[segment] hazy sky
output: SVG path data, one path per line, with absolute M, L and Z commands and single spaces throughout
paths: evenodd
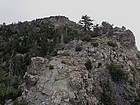
M 140 50 L 140 32 L 139 28 L 140 20 L 140 15 L 139 11 L 140 9 L 139 0 L 0 0 L 0 23 L 4 23 L 2 22 L 9 23 L 16 22 L 20 21 L 31 20 L 41 17 L 41 18 L 47 16 L 47 17 L 51 15 L 63 15 L 69 17 L 69 19 L 73 20 L 73 21 L 77 22 L 80 20 L 81 16 L 86 14 L 90 16 L 91 18 L 95 20 L 95 23 L 101 23 L 101 21 L 107 21 L 115 26 L 119 26 L 121 27 L 122 25 L 131 30 L 132 30 L 135 35 L 136 39 L 137 46 Z

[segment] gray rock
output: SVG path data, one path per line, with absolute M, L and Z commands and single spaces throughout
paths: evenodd
M 58 50 L 59 55 L 51 58 L 49 62 L 46 58 L 36 57 L 32 58 L 32 62 L 25 76 L 26 85 L 22 87 L 26 88 L 25 89 L 23 97 L 25 97 L 27 101 L 31 105 L 41 105 L 39 104 L 46 105 L 83 105 L 87 104 L 92 105 L 102 105 L 106 104 L 104 101 L 109 100 L 107 104 L 112 105 L 113 103 L 117 105 L 130 105 L 134 101 L 137 96 L 137 92 L 139 89 L 139 73 L 137 69 L 140 64 L 137 56 L 136 55 L 137 50 L 132 46 L 135 46 L 135 39 L 133 38 L 133 34 L 129 31 L 125 29 L 119 28 L 112 29 L 111 25 L 107 23 L 103 23 L 104 27 L 107 31 L 111 29 L 112 33 L 109 37 L 109 32 L 105 37 L 100 36 L 99 40 L 100 46 L 96 47 L 91 46 L 90 42 L 85 43 L 85 42 L 75 40 L 70 43 L 71 48 L 68 48 L 69 42 L 63 50 Z M 110 72 L 106 66 L 111 62 L 122 66 L 124 71 L 128 77 L 126 80 L 119 82 L 115 82 L 112 80 L 112 76 Z M 85 63 L 88 58 L 92 61 L 92 67 L 91 71 L 86 69 Z M 80 43 L 83 48 L 83 50 L 79 52 L 75 52 L 75 46 Z M 107 42 L 111 40 L 119 46 L 114 48 L 107 45 Z M 35 69 L 40 72 L 33 75 L 31 75 L 30 71 Z M 63 56 L 64 52 L 68 52 L 71 56 Z M 47 65 L 53 65 L 54 69 L 50 70 Z
M 102 34 L 106 34 L 113 28 L 111 24 L 110 26 L 110 24 L 106 22 L 102 22 Z
M 38 80 L 35 76 L 31 75 L 26 75 L 25 78 L 25 82 L 27 87 L 30 87 L 35 86 Z
M 6 104 L 4 105 L 13 105 L 13 101 L 14 100 L 10 99 L 4 103 Z

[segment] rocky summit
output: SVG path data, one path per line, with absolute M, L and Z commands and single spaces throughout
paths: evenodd
M 27 52 L 22 53 L 18 52 L 10 58 L 19 56 L 24 58 L 27 53 L 30 55 L 30 61 L 27 65 L 26 64 L 27 68 L 24 73 L 23 78 L 18 86 L 22 90 L 21 94 L 15 100 L 11 98 L 6 100 L 5 105 L 13 105 L 13 104 L 25 101 L 24 104 L 33 105 L 139 105 L 140 103 L 140 53 L 137 49 L 135 42 L 135 38 L 132 32 L 124 27 L 120 28 L 118 27 L 114 27 L 106 22 L 101 22 L 103 23 L 92 31 L 84 31 L 81 26 L 71 21 L 65 17 L 49 17 L 51 18 L 36 20 L 36 22 L 24 23 L 21 25 L 28 24 L 33 27 L 31 24 L 37 24 L 38 27 L 34 27 L 32 32 L 38 33 L 42 30 L 41 28 L 41 24 L 45 24 L 52 27 L 60 38 L 60 40 L 54 48 L 55 54 L 48 56 L 41 53 L 38 51 L 43 51 L 40 47 L 45 47 L 38 44 L 39 37 L 43 41 L 44 36 L 37 36 L 28 51 Z M 18 27 L 19 23 L 10 27 L 14 30 L 20 30 Z M 50 37 L 45 41 L 52 42 L 56 39 Z M 47 51 L 49 50 L 47 44 L 45 46 Z M 21 40 L 25 38 L 20 36 Z M 14 65 L 13 62 L 9 64 Z M 65 37 L 69 35 L 71 37 Z M 40 50 L 36 50 L 37 47 Z M 12 60 L 8 59 L 9 60 L 12 62 Z M 3 65 L 7 62 L 3 63 Z

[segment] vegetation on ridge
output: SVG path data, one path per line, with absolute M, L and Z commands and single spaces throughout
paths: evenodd
M 84 30 L 81 30 L 80 26 L 73 22 L 71 22 L 66 17 L 60 16 L 54 16 L 56 17 L 52 17 L 41 19 L 37 19 L 30 22 L 24 21 L 26 22 L 18 22 L 17 24 L 13 24 L 7 25 L 4 24 L 0 26 L 0 78 L 0 104 L 4 104 L 5 100 L 12 99 L 16 99 L 21 93 L 19 86 L 23 81 L 23 77 L 26 71 L 27 71 L 27 67 L 30 63 L 30 58 L 35 56 L 48 57 L 57 55 L 57 49 L 59 48 L 61 40 L 65 43 L 69 43 L 68 42 L 74 39 L 80 39 L 83 34 L 84 37 Z M 89 30 L 91 25 L 92 25 L 90 18 L 86 15 L 81 19 L 83 19 L 82 23 L 85 24 L 85 30 L 87 31 Z M 64 21 L 63 25 L 60 25 L 63 23 L 61 22 L 59 27 L 56 27 L 52 20 L 50 19 L 53 19 L 59 23 L 60 20 Z M 70 23 L 65 24 L 64 25 L 65 21 L 66 21 Z M 49 68 L 51 69 L 54 67 L 50 66 Z M 78 51 L 82 48 L 77 48 Z M 63 35 L 63 39 L 62 40 L 62 35 Z
M 127 78 L 126 74 L 123 69 L 121 65 L 118 65 L 112 62 L 109 64 L 107 64 L 107 70 L 108 68 L 110 75 L 111 73 L 112 80 L 115 82 L 121 82 L 126 80 Z

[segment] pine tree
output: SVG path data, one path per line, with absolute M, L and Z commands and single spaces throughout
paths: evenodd
M 82 15 L 81 21 L 80 19 L 79 24 L 83 26 L 85 31 L 87 31 L 91 30 L 91 28 L 93 25 L 92 21 L 94 20 L 90 19 L 90 17 L 86 15 L 84 15 L 83 17 Z

